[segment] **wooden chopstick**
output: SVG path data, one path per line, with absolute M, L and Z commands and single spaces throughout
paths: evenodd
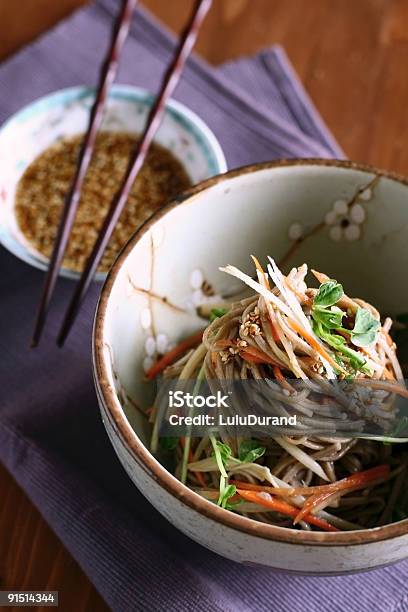
M 66 198 L 42 292 L 37 313 L 31 345 L 32 348 L 38 345 L 46 319 L 49 307 L 74 221 L 79 202 L 84 179 L 94 150 L 97 133 L 102 123 L 104 111 L 109 90 L 116 76 L 120 57 L 123 46 L 128 34 L 132 16 L 138 0 L 123 0 L 123 4 L 113 29 L 112 39 L 105 59 L 102 65 L 95 100 L 90 113 L 88 128 L 79 152 L 75 175 L 69 192 Z
M 196 41 L 200 27 L 211 5 L 212 0 L 197 0 L 193 13 L 187 26 L 182 35 L 174 57 L 164 77 L 160 91 L 149 114 L 145 128 L 140 140 L 130 160 L 125 176 L 117 193 L 113 199 L 91 254 L 88 259 L 72 299 L 67 310 L 57 341 L 58 345 L 62 347 L 84 299 L 94 275 L 126 202 L 134 182 L 143 164 L 152 141 L 164 115 L 166 103 L 175 89 L 180 79 L 185 63 L 189 56 Z

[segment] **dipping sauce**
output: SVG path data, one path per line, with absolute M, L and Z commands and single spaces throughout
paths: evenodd
M 48 148 L 27 167 L 18 184 L 16 195 L 16 215 L 19 227 L 26 238 L 36 250 L 49 258 L 51 253 L 65 199 L 73 179 L 80 145 L 83 139 L 82 135 L 62 139 Z M 63 262 L 64 267 L 81 272 L 91 252 L 99 231 L 112 200 L 119 188 L 130 158 L 138 139 L 138 135 L 118 132 L 101 132 L 97 138 L 93 156 L 84 183 L 74 225 Z M 154 143 L 139 174 L 98 269 L 107 272 L 121 249 L 135 230 L 154 212 L 168 200 L 192 184 L 183 166 L 169 150 Z

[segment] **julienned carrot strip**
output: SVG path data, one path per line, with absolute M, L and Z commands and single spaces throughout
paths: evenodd
M 273 494 L 277 494 L 287 490 L 283 488 L 277 488 L 270 486 L 257 485 L 249 482 L 241 481 L 230 479 L 228 484 L 233 484 L 239 488 L 245 490 L 260 492 L 267 492 Z M 292 489 L 286 489 L 289 491 Z
M 274 366 L 273 369 L 274 374 L 276 379 L 280 382 L 286 381 L 279 367 L 278 366 Z
M 303 506 L 298 512 L 298 513 L 294 519 L 293 523 L 295 524 L 304 518 L 304 516 L 308 515 L 313 512 L 315 508 L 316 508 L 323 502 L 332 496 L 338 493 L 335 491 L 327 491 L 327 492 L 314 495 L 311 495 L 306 501 Z
M 293 319 L 288 318 L 287 322 L 290 327 L 300 335 L 327 361 L 336 369 L 341 371 L 344 374 L 348 374 L 331 356 L 320 344 L 319 342 L 300 325 Z
M 200 472 L 193 472 L 194 475 L 197 479 L 203 488 L 207 486 L 204 478 L 202 473 Z M 190 451 L 189 461 L 192 462 L 193 460 L 193 456 L 191 452 Z
M 296 517 L 294 523 L 300 521 L 303 517 L 311 512 L 329 497 L 334 494 L 342 490 L 346 492 L 349 490 L 355 490 L 363 488 L 372 482 L 386 477 L 389 475 L 390 469 L 388 465 L 381 465 L 374 468 L 361 472 L 356 473 L 344 479 L 338 483 L 333 483 L 327 487 L 331 487 L 331 489 L 311 495 L 306 501 Z
M 327 492 L 331 494 L 338 491 L 352 488 L 356 486 L 363 485 L 376 480 L 388 477 L 390 470 L 388 465 L 384 464 L 361 472 L 357 472 L 334 483 L 323 485 L 308 487 L 292 487 L 288 488 L 259 485 L 247 482 L 234 480 L 230 480 L 230 484 L 235 484 L 238 488 L 252 491 L 269 493 L 273 495 L 295 496 L 298 495 L 320 495 Z
M 251 257 L 255 264 L 257 270 L 260 274 L 261 275 L 262 283 L 269 291 L 270 289 L 270 285 L 266 275 L 261 265 L 260 264 L 258 259 L 253 255 L 251 255 Z
M 277 366 L 273 366 L 273 371 L 276 379 L 283 388 L 284 388 L 291 393 L 295 392 L 294 391 L 294 390 L 291 386 L 287 381 L 283 375 L 280 368 Z
M 275 326 L 270 317 L 269 320 L 269 324 L 271 329 L 271 333 L 273 338 L 277 343 L 280 342 L 280 338 Z
M 168 366 L 174 362 L 180 356 L 189 349 L 198 345 L 202 341 L 203 330 L 202 330 L 190 336 L 184 340 L 154 363 L 152 367 L 146 372 L 146 377 L 149 381 L 154 378 Z
M 257 271 L 260 273 L 261 277 L 261 284 L 263 284 L 263 286 L 269 290 L 271 290 L 271 288 L 267 277 L 263 269 L 258 260 L 255 256 L 251 255 L 252 258 L 255 264 Z M 275 342 L 279 342 L 280 340 L 279 336 L 273 323 L 270 317 L 269 316 L 269 321 L 272 335 L 275 341 Z
M 242 349 L 239 354 L 246 361 L 257 364 L 267 364 L 271 365 L 275 376 L 281 386 L 291 393 L 294 391 L 283 375 L 280 369 L 276 364 L 269 356 L 265 354 L 259 355 L 252 353 L 246 349 Z M 257 350 L 252 347 L 248 347 L 252 350 Z M 258 352 L 261 353 L 261 351 Z
M 288 288 L 289 289 L 297 296 L 300 301 L 307 305 L 312 305 L 313 301 L 312 299 L 305 294 L 298 290 L 291 282 L 287 277 L 284 277 L 284 282 Z
M 265 507 L 290 517 L 295 518 L 298 513 L 298 509 L 284 501 L 273 498 L 268 499 L 257 492 L 238 489 L 237 492 L 242 498 L 248 501 Z M 306 515 L 303 520 L 308 523 L 316 526 L 326 531 L 340 531 L 338 529 L 323 519 L 312 515 Z
M 240 349 L 240 354 L 244 359 L 249 357 L 253 357 L 255 359 L 259 360 L 260 363 L 267 363 L 275 366 L 277 362 L 268 355 L 261 350 L 256 348 L 252 346 L 248 346 L 241 350 Z
M 206 487 L 207 485 L 207 483 L 205 481 L 204 477 L 201 472 L 193 472 L 194 476 L 195 476 L 202 487 Z M 189 459 L 192 463 L 193 460 L 193 456 L 191 452 L 190 455 Z
M 386 379 L 390 381 L 396 381 L 394 374 L 385 368 L 384 367 L 383 373 Z
M 240 351 L 240 356 L 246 361 L 250 363 L 260 364 L 264 364 L 265 360 L 255 356 L 249 353 L 244 350 Z
M 273 359 L 261 350 L 251 346 L 248 346 L 239 350 L 239 354 L 244 360 L 249 362 L 258 364 L 262 364 L 266 363 L 271 365 L 275 365 L 276 363 Z M 217 349 L 222 349 L 232 347 L 237 348 L 237 343 L 230 339 L 223 339 L 216 342 L 215 345 Z
M 204 478 L 202 473 L 200 472 L 192 472 L 193 474 L 204 488 L 207 486 Z M 180 440 L 181 447 L 184 449 L 185 445 L 185 437 L 181 437 Z M 191 449 L 190 447 L 189 454 L 189 462 L 193 462 L 193 454 Z

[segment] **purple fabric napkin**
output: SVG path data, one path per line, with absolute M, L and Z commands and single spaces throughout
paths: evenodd
M 114 611 L 265 611 L 293 612 L 304 610 L 401 612 L 408 609 L 407 563 L 361 575 L 333 578 L 317 578 L 282 575 L 265 569 L 244 567 L 222 558 L 187 539 L 158 514 L 130 482 L 114 454 L 100 420 L 91 374 L 90 337 L 93 312 L 100 286 L 95 285 L 64 350 L 58 350 L 53 344 L 63 311 L 74 285 L 61 280 L 43 342 L 37 351 L 28 350 L 35 306 L 44 276 L 0 248 L 0 353 L 0 458 L 22 486 Z M 277 157 L 310 156 L 344 156 L 301 86 L 282 49 L 273 47 L 254 57 L 235 61 L 214 70 L 197 58 L 191 60 L 175 96 L 199 113 L 215 132 L 224 149 L 230 167 Z M 113 0 L 102 0 L 77 14 L 0 67 L 0 121 L 36 97 L 53 90 L 80 83 L 95 83 L 97 67 L 106 45 L 108 29 L 118 4 Z M 156 90 L 173 45 L 173 38 L 146 13 L 137 12 L 123 58 L 119 80 Z

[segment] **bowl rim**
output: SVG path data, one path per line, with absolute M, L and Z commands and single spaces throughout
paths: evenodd
M 315 546 L 353 546 L 388 540 L 408 534 L 408 519 L 374 528 L 343 532 L 306 532 L 262 523 L 221 508 L 203 498 L 178 480 L 158 462 L 139 438 L 131 426 L 121 407 L 116 394 L 110 383 L 109 370 L 104 349 L 104 331 L 107 306 L 114 283 L 123 264 L 134 247 L 146 232 L 160 219 L 176 207 L 193 202 L 197 195 L 224 181 L 247 174 L 269 169 L 278 169 L 284 167 L 323 166 L 360 171 L 387 178 L 408 186 L 408 178 L 391 171 L 381 170 L 366 164 L 345 160 L 313 158 L 283 159 L 247 165 L 208 179 L 191 188 L 150 217 L 132 236 L 122 250 L 109 272 L 101 292 L 96 309 L 92 339 L 92 349 L 94 378 L 97 394 L 121 441 L 139 465 L 145 471 L 170 494 L 180 501 L 207 518 L 238 531 L 267 540 L 284 542 L 288 544 L 305 544 Z
M 215 134 L 203 119 L 183 103 L 171 98 L 166 104 L 166 110 L 184 126 L 191 125 L 198 147 L 205 145 L 205 149 L 208 154 L 208 159 L 211 163 L 210 172 L 216 172 L 212 176 L 227 172 L 228 167 L 223 150 Z M 97 87 L 83 84 L 72 86 L 55 90 L 30 101 L 12 114 L 0 126 L 0 141 L 18 122 L 27 120 L 33 115 L 44 112 L 50 105 L 57 107 L 67 102 L 77 101 L 95 94 Z M 22 241 L 14 238 L 11 245 L 8 239 L 10 235 L 5 222 L 0 214 L 0 244 L 16 257 L 28 264 L 40 270 L 47 270 L 50 258 L 36 252 L 31 252 Z M 141 101 L 150 104 L 154 101 L 155 95 L 147 89 L 130 84 L 114 83 L 110 89 L 108 97 L 127 96 L 135 102 Z M 66 267 L 61 267 L 59 276 L 74 280 L 79 279 L 81 273 Z M 104 281 L 106 277 L 106 272 L 96 272 L 95 281 Z M 19 248 L 13 246 L 14 241 L 18 244 Z

